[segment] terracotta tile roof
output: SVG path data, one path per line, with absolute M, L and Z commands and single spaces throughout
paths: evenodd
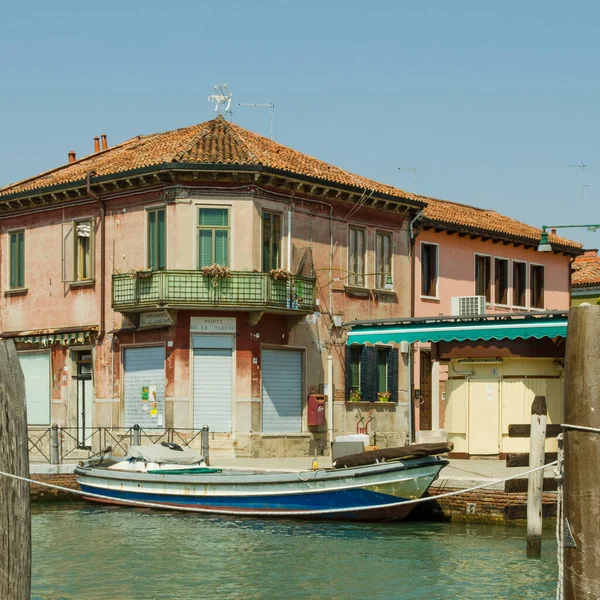
M 539 243 L 541 236 L 541 229 L 526 224 L 488 209 L 483 209 L 444 200 L 422 197 L 428 204 L 424 212 L 424 219 L 432 224 L 437 224 L 476 230 L 480 232 L 489 232 L 491 236 L 495 234 Z M 549 234 L 550 243 L 558 246 L 576 249 L 581 248 L 581 245 L 566 238 Z
M 600 285 L 600 257 L 596 256 L 581 256 L 576 258 L 572 265 L 572 286 L 579 286 Z
M 89 170 L 94 170 L 98 177 L 166 163 L 238 165 L 259 165 L 336 184 L 361 188 L 399 198 L 413 200 L 419 205 L 420 201 L 415 195 L 381 183 L 353 174 L 275 142 L 227 121 L 220 116 L 215 119 L 200 124 L 163 133 L 135 137 L 111 148 L 88 156 L 50 171 L 0 189 L 0 196 L 84 180 Z

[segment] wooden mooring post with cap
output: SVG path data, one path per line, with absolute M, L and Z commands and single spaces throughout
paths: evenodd
M 600 375 L 600 306 L 584 305 L 571 308 L 568 326 L 565 372 L 564 483 L 564 539 L 558 541 L 564 545 L 564 600 L 597 600 L 600 596 Z
M 31 537 L 30 492 L 29 483 L 0 475 L 0 599 L 29 600 L 31 585 Z M 25 382 L 13 340 L 0 340 L 0 471 L 29 478 L 28 446 L 26 416 Z

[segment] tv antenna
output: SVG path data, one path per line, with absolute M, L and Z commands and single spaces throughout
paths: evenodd
M 215 93 L 208 96 L 208 102 L 215 102 L 215 112 L 222 110 L 229 114 L 231 120 L 232 115 L 231 107 L 232 99 L 232 94 L 229 89 L 227 83 L 219 85 L 215 85 L 213 89 Z
M 586 184 L 582 184 L 583 174 L 585 169 L 587 165 L 580 160 L 579 164 L 569 164 L 568 166 L 571 168 L 579 168 L 579 173 L 577 178 L 576 191 L 575 202 L 577 203 L 579 199 L 579 192 L 580 188 L 582 189 L 581 212 L 581 223 L 583 224 L 585 221 L 585 210 L 586 194 L 588 186 Z M 582 234 L 582 243 L 585 243 L 585 231 Z
M 413 172 L 413 194 L 416 194 L 416 177 L 417 169 L 415 168 L 406 168 L 398 167 L 398 170 L 409 172 Z
M 268 107 L 270 114 L 270 139 L 273 140 L 273 129 L 274 111 L 275 105 L 272 103 L 240 103 L 239 106 L 252 107 Z

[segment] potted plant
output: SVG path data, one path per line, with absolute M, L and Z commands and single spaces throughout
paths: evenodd
M 293 278 L 293 274 L 291 271 L 281 268 L 276 269 L 271 269 L 269 272 L 272 278 L 276 280 L 289 280 Z
M 380 402 L 389 402 L 391 396 L 391 392 L 390 391 L 386 391 L 384 392 L 378 392 L 377 395 L 377 400 Z
M 230 268 L 217 264 L 212 264 L 212 265 L 201 268 L 201 271 L 204 276 L 212 279 L 212 282 L 215 287 L 219 284 L 219 279 L 231 277 L 232 274 Z
M 151 277 L 152 273 L 152 269 L 150 268 L 145 268 L 141 269 L 132 269 L 130 272 L 130 276 L 132 279 L 147 278 Z
M 357 388 L 353 388 L 350 392 L 349 399 L 350 402 L 358 402 L 362 400 L 362 394 L 361 390 Z

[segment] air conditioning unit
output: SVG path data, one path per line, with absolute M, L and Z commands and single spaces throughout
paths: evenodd
M 460 297 L 451 297 L 451 312 L 453 316 L 474 316 L 486 314 L 486 300 L 485 296 L 464 296 Z

